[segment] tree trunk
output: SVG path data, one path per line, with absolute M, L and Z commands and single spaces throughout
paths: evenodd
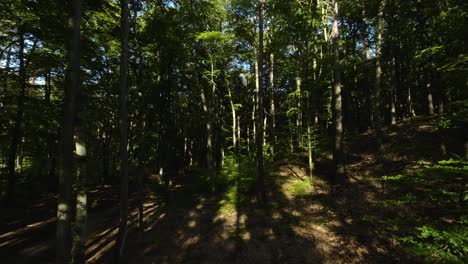
M 216 172 L 215 170 L 217 166 L 218 156 L 219 152 L 218 151 L 217 139 L 217 129 L 215 129 L 215 125 L 217 124 L 216 113 L 214 110 L 215 104 L 215 98 L 216 84 L 214 78 L 214 62 L 212 57 L 210 55 L 210 60 L 211 72 L 210 76 L 211 80 L 211 98 L 208 110 L 209 127 L 208 134 L 208 140 L 207 144 L 210 150 L 209 154 L 211 155 L 211 164 L 209 164 L 209 171 L 212 184 L 212 192 L 216 192 Z M 215 148 L 213 151 L 213 144 Z M 214 133 L 214 139 L 212 138 Z
M 257 112 L 256 114 L 257 109 L 258 93 L 257 95 L 259 88 L 259 71 L 258 60 L 256 64 L 255 62 L 255 92 L 252 97 L 252 130 L 253 134 L 252 136 L 254 143 L 256 139 L 257 128 L 256 126 L 256 122 L 255 118 L 257 117 Z M 259 56 L 257 50 L 257 57 Z
M 87 237 L 87 197 L 86 188 L 87 168 L 86 164 L 87 160 L 86 145 L 83 130 L 82 132 L 82 127 L 78 127 L 75 139 L 75 152 L 78 157 L 77 167 L 76 192 L 76 209 L 75 222 L 73 230 L 74 231 L 72 255 L 72 263 L 77 264 L 84 264 L 86 260 L 85 255 L 85 248 Z
M 236 121 L 237 127 L 237 138 L 238 142 L 237 147 L 238 145 L 238 150 L 237 150 L 240 155 L 242 147 L 241 130 L 241 123 L 240 114 L 237 114 L 237 123 Z
M 231 109 L 232 117 L 232 142 L 233 152 L 237 154 L 238 154 L 237 141 L 237 136 L 236 132 L 237 126 L 236 121 L 237 123 L 236 111 L 235 106 L 232 95 L 231 89 L 228 83 L 227 85 L 228 95 L 229 97 Z
M 391 125 L 396 125 L 397 121 L 396 105 L 395 104 L 397 99 L 396 98 L 397 89 L 398 85 L 397 75 L 396 56 L 394 56 L 392 62 L 393 60 L 393 71 L 394 85 L 389 89 L 391 89 L 390 110 Z
M 307 139 L 308 157 L 309 173 L 309 177 L 311 181 L 313 177 L 314 164 L 313 161 L 313 142 L 314 138 L 313 138 L 311 125 L 312 121 L 311 122 L 312 116 L 310 105 L 310 101 L 309 92 L 306 92 L 307 108 L 307 116 L 306 120 L 307 130 Z
M 212 177 L 213 163 L 213 156 L 212 135 L 212 128 L 211 111 L 210 107 L 208 104 L 208 102 L 204 88 L 205 87 L 201 87 L 201 96 L 203 108 L 206 116 L 206 125 L 205 123 L 206 131 L 206 163 L 210 178 Z
M 260 200 L 262 204 L 266 204 L 266 196 L 264 179 L 263 156 L 263 94 L 264 83 L 263 80 L 263 32 L 264 14 L 264 10 L 265 0 L 259 0 L 259 37 L 258 60 L 258 83 L 259 83 L 257 91 L 257 118 L 256 123 L 257 127 L 256 136 L 257 163 L 258 184 Z
M 333 15 L 332 32 L 331 36 L 333 45 L 334 61 L 334 69 L 333 92 L 332 94 L 334 103 L 333 107 L 334 131 L 334 139 L 333 158 L 335 169 L 336 178 L 341 180 L 341 177 L 344 177 L 344 164 L 343 141 L 343 131 L 342 108 L 341 85 L 341 70 L 339 54 L 339 39 L 340 39 L 338 26 L 339 14 L 338 0 L 332 0 Z
M 431 81 L 429 76 L 429 80 L 428 78 L 426 86 L 427 91 L 427 95 L 428 113 L 430 115 L 434 115 L 434 108 L 432 92 L 432 86 Z
M 126 239 L 128 231 L 127 223 L 128 215 L 128 184 L 129 180 L 128 171 L 128 150 L 127 146 L 128 142 L 128 115 L 127 98 L 128 94 L 127 89 L 128 53 L 129 21 L 129 13 L 127 0 L 121 0 L 121 26 L 122 34 L 120 72 L 120 81 L 119 79 L 120 87 L 120 152 L 121 174 L 120 214 L 120 219 L 117 244 L 117 255 L 118 263 L 122 263 L 126 262 L 124 252 Z
M 296 86 L 298 99 L 297 100 L 297 109 L 298 109 L 296 122 L 297 132 L 297 140 L 299 148 L 300 150 L 303 146 L 303 142 L 302 127 L 302 118 L 303 120 L 302 113 L 302 107 L 301 103 L 302 99 L 302 93 L 301 89 L 302 81 L 300 77 L 296 77 Z
M 16 165 L 15 163 L 17 159 L 18 149 L 19 143 L 20 145 L 21 133 L 22 133 L 21 128 L 23 120 L 24 107 L 24 103 L 26 94 L 26 76 L 24 62 L 24 53 L 25 45 L 24 34 L 20 29 L 19 36 L 19 71 L 20 92 L 18 96 L 17 106 L 17 110 L 13 127 L 11 131 L 11 142 L 7 162 L 7 166 L 8 178 L 6 198 L 7 204 L 13 205 L 14 200 L 15 196 L 16 178 Z
M 270 123 L 269 121 L 270 127 L 270 153 L 273 158 L 274 158 L 275 153 L 276 139 L 276 120 L 275 101 L 275 97 L 274 99 L 275 94 L 274 73 L 274 56 L 273 51 L 270 55 L 270 68 L 269 75 L 270 89 L 269 93 L 270 97 Z
M 74 121 L 77 107 L 76 99 L 80 89 L 80 39 L 82 8 L 82 0 L 73 0 L 72 9 L 72 30 L 68 50 L 67 83 L 64 102 L 64 117 L 62 130 L 62 147 L 63 171 L 59 178 L 59 188 L 57 218 L 57 263 L 61 264 L 65 263 L 69 263 L 72 238 L 71 232 L 72 186 L 73 171 L 74 131 Z
M 385 0 L 380 3 L 376 23 L 376 71 L 374 92 L 373 101 L 373 107 L 374 105 L 373 114 L 374 128 L 376 132 L 377 143 L 377 147 L 380 151 L 382 138 L 381 132 L 382 128 L 381 101 L 381 92 L 382 88 L 381 85 L 382 81 L 381 80 L 382 70 L 381 66 L 382 46 L 382 34 L 383 12 L 385 5 Z

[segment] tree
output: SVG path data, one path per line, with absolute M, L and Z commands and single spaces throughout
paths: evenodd
M 344 171 L 343 135 L 342 98 L 341 91 L 341 74 L 340 57 L 339 44 L 340 38 L 338 25 L 339 15 L 339 9 L 338 0 L 332 0 L 331 4 L 332 6 L 332 13 L 333 17 L 332 26 L 331 38 L 333 46 L 333 63 L 334 67 L 333 70 L 334 74 L 332 87 L 333 91 L 333 114 L 334 128 L 333 161 L 334 161 L 336 177 L 343 177 Z
M 257 63 L 258 67 L 258 86 L 257 91 L 256 124 L 256 150 L 257 156 L 256 156 L 258 180 L 259 195 L 261 203 L 266 203 L 266 196 L 264 178 L 263 155 L 263 111 L 264 113 L 263 104 L 263 92 L 264 86 L 263 71 L 264 73 L 263 64 L 263 42 L 264 10 L 265 0 L 259 0 L 258 4 L 259 14 L 259 30 L 258 59 Z
M 121 0 L 121 24 L 122 36 L 121 49 L 120 72 L 119 86 L 120 88 L 120 147 L 121 179 L 120 208 L 120 221 L 119 225 L 117 258 L 119 263 L 125 263 L 125 257 L 124 252 L 125 248 L 125 242 L 128 231 L 127 223 L 128 215 L 128 184 L 129 180 L 128 169 L 128 112 L 127 99 L 128 93 L 127 88 L 128 55 L 129 21 L 129 9 L 127 0 Z
M 72 16 L 70 22 L 71 34 L 69 40 L 67 53 L 67 70 L 65 95 L 63 109 L 64 107 L 64 115 L 62 129 L 62 141 L 63 171 L 59 178 L 59 190 L 57 216 L 57 263 L 68 263 L 70 259 L 71 242 L 72 202 L 72 184 L 74 165 L 73 159 L 74 151 L 74 121 L 76 116 L 77 102 L 77 97 L 80 91 L 80 37 L 82 9 L 82 0 L 73 0 L 72 5 Z
M 378 13 L 376 19 L 376 54 L 375 75 L 375 83 L 373 99 L 374 104 L 373 109 L 374 127 L 377 133 L 377 146 L 380 150 L 381 146 L 381 132 L 382 128 L 381 105 L 382 97 L 381 99 L 382 81 L 382 69 L 381 65 L 382 55 L 382 32 L 383 16 L 383 11 L 385 7 L 385 0 L 382 0 L 378 5 Z

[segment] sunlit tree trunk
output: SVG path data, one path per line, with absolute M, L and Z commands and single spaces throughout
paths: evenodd
M 274 68 L 275 61 L 273 51 L 270 55 L 270 62 L 269 77 L 270 89 L 269 93 L 270 99 L 270 123 L 269 121 L 270 129 L 270 136 L 270 153 L 273 158 L 275 154 L 276 138 L 276 120 L 275 99 L 275 91 L 274 76 L 274 72 L 275 66 Z
M 62 147 L 63 171 L 59 178 L 59 188 L 57 218 L 57 263 L 61 264 L 70 262 L 70 256 L 72 237 L 71 231 L 72 181 L 74 168 L 73 164 L 74 140 L 74 122 L 77 105 L 76 101 L 80 88 L 80 37 L 82 9 L 82 0 L 73 0 L 72 5 L 71 34 L 68 50 L 68 60 L 64 106 L 64 115 L 62 131 L 62 139 L 63 149 Z
M 302 115 L 302 86 L 302 81 L 300 77 L 296 77 L 297 106 L 297 115 L 296 119 L 297 135 L 297 140 L 300 150 L 303 146 L 302 123 L 303 116 Z
M 259 77 L 259 69 L 258 60 L 255 64 L 255 92 L 252 97 L 252 125 L 253 141 L 255 142 L 256 139 L 257 129 L 256 121 L 257 113 L 256 114 L 258 103 L 258 92 L 260 84 Z M 258 50 L 257 52 L 257 58 L 259 55 Z
M 75 221 L 73 231 L 73 236 L 72 263 L 79 264 L 84 264 L 86 260 L 85 257 L 85 248 L 87 236 L 87 220 L 88 216 L 87 211 L 87 193 L 86 189 L 87 167 L 87 153 L 83 127 L 79 126 L 76 130 L 75 141 L 75 153 L 78 158 L 77 165 L 76 188 L 76 200 Z
M 332 30 L 331 37 L 333 45 L 334 63 L 334 75 L 332 97 L 333 95 L 333 108 L 334 130 L 334 136 L 333 159 L 335 167 L 335 173 L 337 178 L 341 177 L 344 173 L 344 164 L 343 141 L 343 128 L 342 107 L 341 84 L 341 70 L 339 54 L 339 40 L 340 40 L 338 24 L 339 16 L 339 11 L 338 0 L 332 0 L 333 15 Z
M 307 125 L 307 143 L 308 157 L 309 173 L 309 177 L 312 181 L 313 175 L 314 166 L 313 159 L 313 143 L 312 126 L 312 113 L 310 105 L 310 101 L 309 92 L 306 92 L 307 108 L 306 127 Z
M 128 184 L 129 180 L 128 171 L 128 114 L 127 99 L 128 93 L 127 82 L 128 60 L 128 48 L 129 26 L 129 13 L 127 0 L 121 0 L 121 28 L 122 32 L 121 47 L 120 76 L 119 84 L 120 88 L 120 158 L 121 182 L 120 205 L 120 219 L 117 243 L 117 258 L 119 263 L 123 263 L 126 262 L 124 253 L 126 240 L 128 229 L 127 223 L 128 215 Z
M 397 75 L 396 70 L 397 72 L 396 61 L 396 56 L 394 56 L 392 62 L 393 60 L 393 71 L 394 85 L 390 88 L 391 90 L 390 95 L 391 93 L 390 106 L 390 111 L 391 125 L 396 125 L 397 121 L 396 104 L 395 106 L 396 100 L 396 95 L 398 84 Z
M 426 84 L 427 94 L 427 95 L 428 115 L 433 115 L 435 114 L 434 109 L 433 97 L 432 92 L 432 84 L 430 78 L 429 76 Z
M 237 127 L 237 121 L 235 105 L 234 103 L 230 85 L 229 86 L 229 82 L 227 85 L 228 95 L 230 103 L 232 118 L 232 142 L 233 152 L 237 154 L 238 153 L 237 142 L 237 135 L 236 131 Z
M 242 146 L 241 129 L 241 121 L 240 114 L 237 114 L 237 123 L 236 121 L 237 127 L 237 133 L 238 145 L 237 143 L 238 148 L 238 152 L 240 155 Z

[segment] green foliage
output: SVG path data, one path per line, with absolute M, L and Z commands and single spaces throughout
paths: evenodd
M 225 184 L 226 190 L 222 198 L 219 202 L 220 208 L 220 212 L 231 213 L 237 208 L 244 206 L 251 202 L 254 196 L 252 191 L 255 187 L 256 179 L 256 166 L 254 160 L 247 158 L 239 163 L 234 156 L 227 156 L 225 159 L 225 164 L 222 169 L 219 177 Z
M 211 42 L 222 41 L 228 40 L 229 36 L 221 32 L 217 31 L 205 31 L 207 32 L 202 32 L 196 35 L 195 40 L 196 38 L 196 41 L 207 41 Z
M 306 178 L 302 180 L 296 179 L 294 181 L 289 187 L 289 191 L 293 196 L 298 197 L 302 197 L 310 194 L 312 190 L 312 181 L 308 178 Z
M 432 263 L 436 262 L 445 263 L 466 263 L 468 252 L 468 216 L 464 216 L 461 220 L 448 226 L 447 224 L 439 227 L 437 227 L 426 225 L 416 228 L 419 233 L 415 236 L 408 236 L 400 239 L 409 246 L 406 248 L 412 253 L 419 256 L 422 256 L 427 263 Z
M 413 173 L 381 177 L 390 191 L 386 191 L 393 197 L 378 201 L 377 204 L 397 210 L 410 207 L 415 213 L 422 208 L 429 208 L 434 212 L 438 212 L 437 216 L 424 214 L 416 216 L 407 216 L 399 222 L 393 221 L 393 225 L 398 222 L 396 230 L 411 227 L 409 234 L 403 234 L 398 238 L 403 244 L 406 251 L 416 256 L 422 257 L 428 263 L 438 262 L 445 263 L 465 263 L 468 250 L 468 215 L 466 214 L 465 205 L 468 200 L 467 184 L 468 178 L 468 161 L 451 159 L 440 161 L 433 165 L 426 165 Z
M 453 102 L 448 105 L 448 109 L 449 111 L 442 117 L 445 119 L 449 121 L 451 127 L 468 127 L 468 99 L 464 100 L 461 100 Z

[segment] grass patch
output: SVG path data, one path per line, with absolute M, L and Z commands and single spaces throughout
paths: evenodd
M 312 191 L 312 181 L 308 178 L 307 178 L 303 180 L 295 179 L 293 183 L 289 186 L 288 191 L 295 197 L 302 197 L 308 195 L 310 195 Z

